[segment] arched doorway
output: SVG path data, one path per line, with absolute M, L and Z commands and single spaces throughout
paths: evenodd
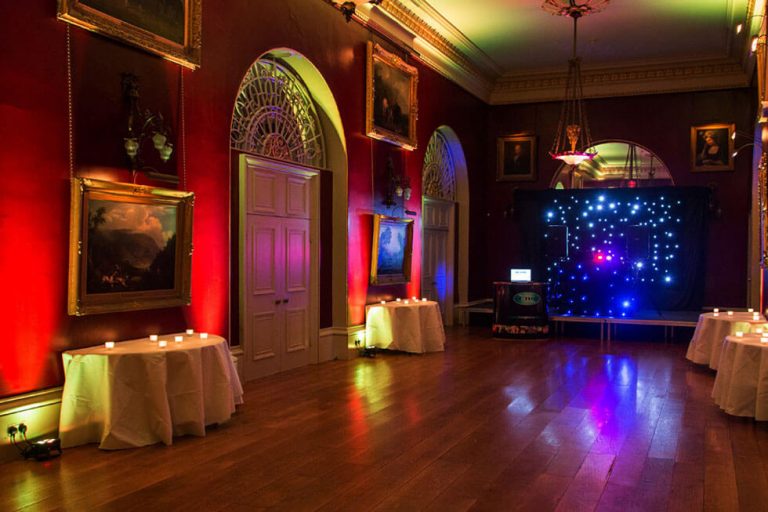
M 346 208 L 337 208 L 337 204 L 346 205 L 346 148 L 338 110 L 328 87 L 320 74 L 306 58 L 291 49 L 276 49 L 264 54 L 251 65 L 241 83 L 233 110 L 231 137 L 232 154 L 237 163 L 238 243 L 238 323 L 243 354 L 243 372 L 246 380 L 335 357 L 334 339 L 320 336 L 319 295 L 320 176 L 323 172 L 332 174 L 332 190 L 322 199 L 336 226 L 346 226 Z M 331 266 L 322 273 L 332 276 L 324 284 L 325 290 L 331 288 L 331 326 L 346 326 L 346 230 L 332 235 Z
M 426 149 L 422 174 L 422 279 L 421 286 L 422 294 L 440 303 L 446 325 L 453 325 L 455 294 L 454 283 L 458 283 L 459 302 L 467 302 L 468 256 L 468 210 L 469 206 L 466 163 L 461 145 L 456 134 L 450 127 L 441 126 L 432 135 Z M 456 252 L 457 232 L 459 250 Z M 458 252 L 458 266 L 454 256 Z

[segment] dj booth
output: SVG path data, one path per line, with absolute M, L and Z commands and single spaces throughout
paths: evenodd
M 511 281 L 507 282 L 495 282 L 494 309 L 492 331 L 494 337 L 526 339 L 540 339 L 549 337 L 549 320 L 547 310 L 546 291 L 547 287 L 546 283 L 526 281 Z

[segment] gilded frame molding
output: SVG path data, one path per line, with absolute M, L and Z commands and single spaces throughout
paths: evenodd
M 162 308 L 191 304 L 191 282 L 192 228 L 194 193 L 130 184 L 109 182 L 84 178 L 74 178 L 71 183 L 71 200 L 68 299 L 68 314 L 78 316 L 90 314 Z M 174 207 L 175 229 L 167 241 L 174 240 L 172 264 L 167 264 L 163 269 L 173 268 L 172 287 L 155 286 L 150 289 L 135 291 L 127 284 L 134 278 L 121 270 L 120 278 L 114 280 L 97 270 L 91 250 L 99 239 L 94 235 L 103 221 L 103 212 L 95 211 L 102 218 L 95 227 L 91 227 L 91 211 L 92 201 L 133 208 L 146 209 L 145 213 L 156 207 Z M 109 242 L 110 247 L 126 247 L 125 251 L 147 251 L 147 246 L 127 237 L 111 239 L 102 234 L 102 243 Z M 144 270 L 149 273 L 161 255 L 168 256 L 167 245 L 154 254 L 151 266 Z M 118 267 L 117 261 L 105 257 L 103 261 L 108 261 Z M 99 284 L 99 290 L 95 291 L 94 278 Z M 130 232 L 126 228 L 112 231 Z M 103 284 L 117 282 L 116 286 Z M 88 239 L 93 232 L 94 240 Z
M 400 57 L 383 49 L 380 45 L 369 41 L 367 45 L 366 102 L 366 135 L 374 139 L 383 140 L 408 150 L 414 150 L 417 146 L 417 138 L 416 125 L 418 114 L 418 103 L 417 96 L 418 74 L 417 68 L 408 64 Z M 387 100 L 386 96 L 382 96 L 382 91 L 376 91 L 376 72 L 379 65 L 399 73 L 406 75 L 408 79 L 407 91 L 399 91 L 407 93 L 408 103 L 403 110 L 395 101 L 385 109 L 390 112 L 396 108 L 400 109 L 398 115 L 393 113 L 393 117 L 400 117 L 407 114 L 407 121 L 405 129 L 397 130 L 397 118 L 388 127 L 384 120 L 387 116 L 383 113 L 385 108 L 381 106 L 383 101 Z M 395 88 L 397 84 L 384 84 Z
M 109 14 L 95 7 L 87 5 L 82 0 L 58 0 L 57 18 L 90 31 L 98 33 L 117 40 L 125 42 L 161 56 L 173 62 L 194 70 L 201 65 L 201 34 L 202 0 L 184 0 L 184 42 L 180 43 L 167 38 Z
M 413 232 L 414 224 L 413 219 L 406 219 L 386 216 L 381 214 L 374 214 L 373 219 L 372 240 L 371 263 L 370 283 L 374 285 L 382 285 L 406 283 L 410 282 L 412 253 L 413 245 Z M 405 226 L 405 235 L 402 260 L 402 265 L 400 272 L 392 273 L 382 273 L 379 264 L 379 258 L 381 230 L 382 225 L 387 224 Z

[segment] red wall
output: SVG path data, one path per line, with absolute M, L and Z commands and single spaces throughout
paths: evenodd
M 735 161 L 735 172 L 690 172 L 690 126 L 715 122 L 735 122 L 737 131 L 752 134 L 755 110 L 753 89 L 643 96 L 592 100 L 585 102 L 593 140 L 620 139 L 634 141 L 654 151 L 667 165 L 677 186 L 713 186 L 722 214 L 710 222 L 707 251 L 706 294 L 703 304 L 716 305 L 744 306 L 746 301 L 748 216 L 750 207 L 751 151 L 742 151 Z M 495 182 L 495 171 L 489 166 L 483 186 L 488 192 L 487 212 L 490 232 L 513 234 L 489 240 L 487 248 L 492 279 L 505 279 L 509 268 L 521 263 L 518 246 L 519 228 L 515 217 L 508 215 L 513 189 L 536 189 L 547 188 L 559 166 L 548 154 L 555 132 L 560 106 L 557 102 L 529 105 L 516 105 L 493 108 L 486 150 L 491 155 L 495 150 L 495 137 L 528 130 L 538 136 L 538 180 L 534 182 Z
M 100 343 L 107 339 L 127 339 L 158 331 L 169 332 L 189 326 L 230 337 L 230 173 L 229 132 L 233 101 L 243 75 L 254 60 L 272 48 L 289 47 L 303 54 L 318 68 L 336 98 L 346 136 L 349 167 L 349 222 L 331 229 L 349 229 L 349 323 L 362 323 L 365 303 L 383 294 L 402 292 L 396 289 L 370 289 L 367 285 L 370 259 L 370 216 L 376 209 L 372 187 L 384 170 L 385 154 L 397 154 L 414 186 L 413 196 L 418 199 L 422 153 L 431 133 L 441 124 L 451 125 L 463 142 L 470 171 L 483 169 L 486 106 L 414 60 L 420 72 L 418 151 L 406 152 L 364 136 L 365 44 L 372 36 L 356 22 L 346 23 L 339 12 L 320 0 L 283 0 L 279 2 L 229 1 L 225 9 L 204 3 L 202 69 L 184 72 L 187 156 L 186 189 L 196 192 L 191 307 L 73 317 L 66 315 L 69 211 L 65 24 L 55 19 L 56 2 L 33 0 L 19 3 L 0 20 L 0 135 L 5 144 L 0 156 L 4 185 L 0 194 L 0 236 L 7 246 L 0 253 L 0 280 L 5 288 L 0 305 L 4 313 L 4 346 L 0 354 L 0 397 L 61 384 L 60 351 Z M 72 27 L 75 175 L 130 181 L 122 151 L 125 121 L 119 74 L 126 71 L 140 76 L 142 105 L 164 112 L 178 130 L 180 68 L 142 50 Z M 418 282 L 420 240 L 415 241 L 414 284 Z M 180 172 L 178 144 L 172 162 Z M 407 208 L 419 211 L 419 201 L 413 198 Z M 482 240 L 479 228 L 472 233 L 476 243 Z M 330 301 L 330 292 L 325 285 L 321 297 Z M 418 293 L 417 283 L 409 290 Z

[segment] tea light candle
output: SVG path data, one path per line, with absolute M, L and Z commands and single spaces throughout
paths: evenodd
M 397 302 L 401 302 L 401 298 L 397 298 L 396 301 Z
M 759 314 L 755 313 L 753 313 L 753 319 L 754 321 L 758 321 L 760 319 Z
M 405 304 L 409 304 L 410 302 L 407 298 L 404 302 Z
M 412 299 L 413 301 L 417 301 L 418 300 L 416 296 L 413 296 Z
M 208 337 L 208 333 L 207 333 L 203 332 L 205 333 L 200 333 L 200 338 L 203 339 L 207 339 Z
M 183 341 L 183 336 L 175 336 L 174 339 L 175 342 L 178 343 Z
M 426 302 L 427 300 L 427 298 L 422 298 L 422 300 L 421 298 L 422 302 Z
M 161 348 L 166 348 L 167 345 L 167 341 L 165 340 L 159 340 L 158 343 L 158 347 Z
M 194 334 L 194 330 L 192 329 L 186 329 L 186 333 L 188 336 L 192 336 Z
M 383 305 L 387 304 L 386 303 L 386 302 L 387 301 L 383 300 L 379 302 Z
M 109 341 L 105 342 L 105 348 L 108 349 L 113 349 L 115 345 L 115 342 L 113 341 Z
M 750 313 L 754 313 L 754 308 L 748 308 L 748 312 Z
M 715 317 L 717 317 L 720 315 L 718 314 L 720 313 L 717 312 L 713 313 L 714 318 Z
M 762 334 L 763 332 L 763 328 L 758 328 L 753 331 L 757 334 Z
M 155 342 L 158 341 L 158 336 L 157 334 L 153 334 L 149 336 L 150 341 L 151 341 Z
M 713 311 L 715 313 L 719 313 L 719 308 L 714 308 Z
M 727 313 L 728 316 L 732 316 L 733 315 L 733 311 L 732 310 L 728 310 Z
M 735 334 L 736 337 L 743 337 L 743 334 L 745 334 L 741 331 L 736 331 Z
M 768 337 L 761 337 L 760 340 L 761 343 L 768 343 Z

